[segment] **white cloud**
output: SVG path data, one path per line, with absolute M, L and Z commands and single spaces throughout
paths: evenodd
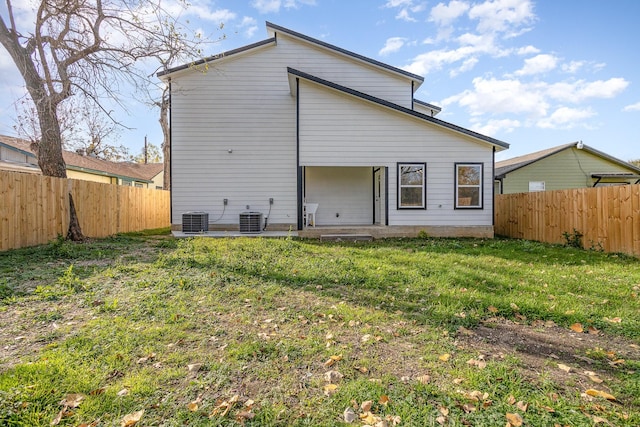
M 440 3 L 431 9 L 431 11 L 428 20 L 442 26 L 448 26 L 455 20 L 466 12 L 470 7 L 468 3 L 463 1 L 453 0 L 447 5 Z
M 622 111 L 627 112 L 640 111 L 640 102 L 637 102 L 637 103 L 625 106 Z
M 469 11 L 469 18 L 478 21 L 477 30 L 482 33 L 487 32 L 508 32 L 511 36 L 523 33 L 521 27 L 528 25 L 534 21 L 535 17 L 532 4 L 530 0 L 489 0 L 482 3 L 474 5 Z
M 498 120 L 490 120 L 485 123 L 481 123 L 480 121 L 476 121 L 471 125 L 471 129 L 475 131 L 484 135 L 493 136 L 501 132 L 505 133 L 509 133 L 522 126 L 522 124 L 519 120 L 503 119 Z
M 540 50 L 533 46 L 529 45 L 524 47 L 519 48 L 516 52 L 519 55 L 523 55 L 536 54 L 540 52 Z
M 421 12 L 426 9 L 426 3 L 420 2 L 415 4 L 414 0 L 388 0 L 384 7 L 387 8 L 398 8 L 400 9 L 398 13 L 395 17 L 395 19 L 402 20 L 409 22 L 418 22 L 412 15 L 413 14 Z
M 281 0 L 253 0 L 250 5 L 255 8 L 259 13 L 263 14 L 272 13 L 276 13 L 280 11 L 281 7 L 288 9 L 297 9 L 303 5 L 315 5 L 317 0 L 284 0 L 284 2 Z
M 448 98 L 442 101 L 443 107 L 455 103 L 467 108 L 473 116 L 480 116 L 486 114 L 523 114 L 533 117 L 540 118 L 545 116 L 549 106 L 543 89 L 534 84 L 527 85 L 515 79 L 501 80 L 493 78 L 487 79 L 479 77 L 473 79 L 474 88 Z
M 472 70 L 479 61 L 476 57 L 472 57 L 465 60 L 464 60 L 462 65 L 456 69 L 451 70 L 449 74 L 451 78 L 452 77 L 455 77 L 460 74 Z
M 385 45 L 378 53 L 381 57 L 395 52 L 402 48 L 405 44 L 407 39 L 400 37 L 393 37 L 386 40 Z
M 246 38 L 251 38 L 255 33 L 258 29 L 257 23 L 256 19 L 248 16 L 243 16 L 242 20 L 238 26 L 239 29 Z
M 579 103 L 591 98 L 612 98 L 623 92 L 630 83 L 622 78 L 612 78 L 605 81 L 601 80 L 590 82 L 584 80 L 580 80 L 571 82 L 559 82 L 548 85 L 547 94 L 550 98 L 563 102 Z
M 279 12 L 281 5 L 281 0 L 254 0 L 250 5 L 259 11 L 258 12 L 262 14 L 273 13 Z
M 558 62 L 558 58 L 553 55 L 545 54 L 540 54 L 536 56 L 525 60 L 523 68 L 515 72 L 516 75 L 528 75 L 539 74 L 547 72 L 552 70 L 556 68 Z
M 542 119 L 537 122 L 537 127 L 548 129 L 570 129 L 581 124 L 582 121 L 595 115 L 596 113 L 589 108 L 585 109 L 576 109 L 562 106 L 557 109 L 548 117 Z
M 585 61 L 571 61 L 567 64 L 563 64 L 562 66 L 562 70 L 568 73 L 574 74 L 580 70 L 585 64 Z

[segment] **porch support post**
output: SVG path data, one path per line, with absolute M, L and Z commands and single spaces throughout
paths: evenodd
M 385 198 L 385 226 L 389 226 L 389 178 L 388 167 L 385 166 L 384 169 Z
M 303 168 L 300 164 L 300 138 L 299 131 L 300 111 L 299 96 L 300 98 L 299 83 L 299 78 L 296 78 L 296 155 L 297 177 L 297 230 L 303 230 L 303 225 L 304 221 L 303 214 L 304 216 L 303 207 Z

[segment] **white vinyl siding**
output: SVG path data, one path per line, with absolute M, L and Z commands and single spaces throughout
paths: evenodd
M 284 64 L 279 60 L 275 46 L 267 46 L 248 54 L 216 63 L 205 73 L 191 72 L 172 82 L 172 214 L 172 223 L 179 224 L 183 213 L 190 211 L 204 211 L 209 213 L 210 222 L 221 224 L 237 224 L 239 213 L 246 211 L 260 211 L 266 217 L 269 211 L 269 197 L 274 199 L 269 220 L 269 224 L 297 224 L 295 100 L 290 93 Z M 224 198 L 228 199 L 228 206 L 223 206 Z
M 360 167 L 356 168 L 334 167 L 310 167 L 305 170 L 305 199 L 307 203 L 318 203 L 319 207 L 316 213 L 317 225 L 369 225 L 373 223 L 373 168 Z
M 301 79 L 298 92 L 300 107 L 300 162 L 304 166 L 386 166 L 389 172 L 389 225 L 450 225 L 455 226 L 492 225 L 492 169 L 493 153 L 491 147 L 466 136 L 399 112 L 325 88 Z M 413 160 L 426 161 L 427 175 L 426 210 L 397 210 L 397 179 L 396 164 Z M 455 163 L 483 163 L 483 197 L 485 210 L 456 210 L 454 192 Z

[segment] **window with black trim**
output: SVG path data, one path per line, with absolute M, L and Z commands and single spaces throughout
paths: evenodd
M 398 209 L 426 209 L 426 163 L 398 163 Z
M 474 209 L 483 208 L 482 174 L 483 170 L 483 165 L 474 163 L 455 163 L 455 209 L 476 208 Z

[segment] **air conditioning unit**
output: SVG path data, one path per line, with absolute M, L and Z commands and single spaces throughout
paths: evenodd
M 208 213 L 202 212 L 187 212 L 182 215 L 182 231 L 185 233 L 200 233 L 208 231 L 209 219 Z
M 239 229 L 240 233 L 260 233 L 262 230 L 263 214 L 260 212 L 244 212 L 239 214 Z

